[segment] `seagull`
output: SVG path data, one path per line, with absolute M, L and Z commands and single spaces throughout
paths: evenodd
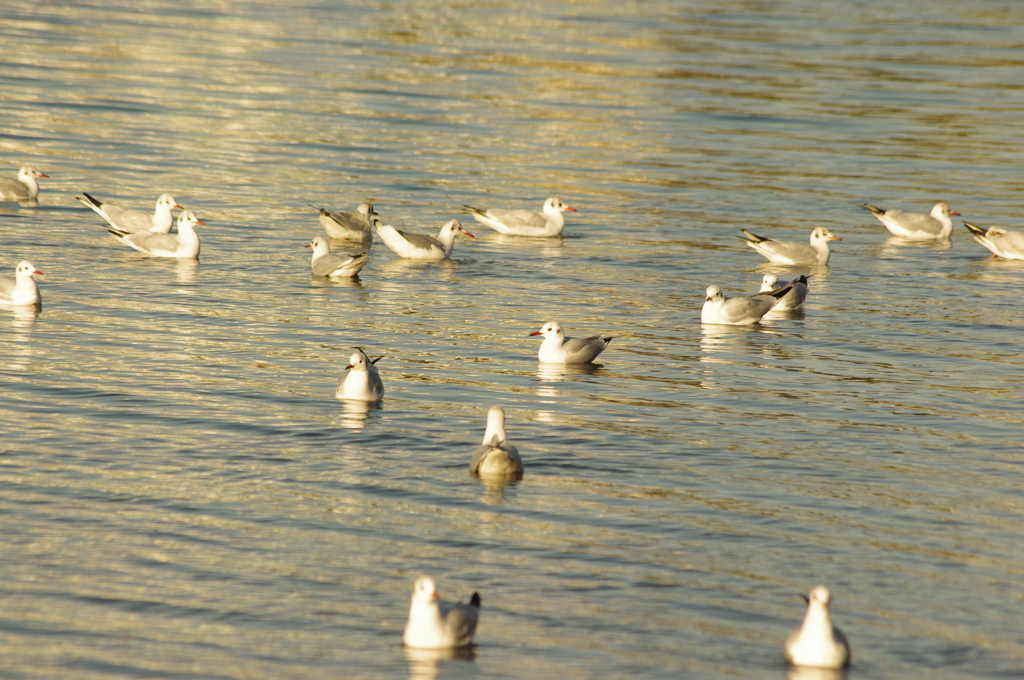
M 443 225 L 437 237 L 410 233 L 398 230 L 391 226 L 382 224 L 374 217 L 374 222 L 379 236 L 389 248 L 402 258 L 429 260 L 441 260 L 449 258 L 454 244 L 454 240 L 457 234 L 463 234 L 470 237 L 475 237 L 470 233 L 465 231 L 458 220 L 453 219 Z
M 964 221 L 965 227 L 972 233 L 974 240 L 985 247 L 996 256 L 1008 259 L 1024 260 L 1024 232 L 1012 231 L 997 227 L 991 227 L 986 229 Z
M 200 238 L 194 229 L 195 225 L 205 225 L 204 221 L 198 220 L 191 210 L 183 210 L 179 215 L 177 222 L 177 234 L 167 234 L 147 232 L 137 233 L 132 233 L 117 229 L 107 230 L 125 244 L 149 256 L 178 258 L 197 259 L 200 251 Z
M 14 276 L 4 275 L 0 277 L 0 304 L 16 306 L 36 305 L 42 302 L 37 283 L 32 277 L 36 275 L 43 275 L 27 260 L 19 263 L 16 267 Z
M 320 211 L 319 221 L 330 238 L 365 242 L 372 240 L 372 229 L 371 218 L 377 215 L 371 202 L 362 202 L 354 211 L 340 212 L 330 212 L 323 208 L 312 207 Z
M 808 291 L 808 275 L 802 275 L 792 281 L 792 289 L 771 308 L 777 311 L 788 311 L 797 309 L 803 305 L 806 299 Z M 764 274 L 761 285 L 760 293 L 767 293 L 790 284 L 786 282 L 779 282 L 778 276 L 774 274 Z
M 764 256 L 771 262 L 783 265 L 827 265 L 830 253 L 828 245 L 829 241 L 842 239 L 831 234 L 826 227 L 817 227 L 812 231 L 809 241 L 809 245 L 796 242 L 782 242 L 759 236 L 747 230 L 741 230 L 745 236 L 737 237 L 746 241 L 748 245 Z
M 107 203 L 101 202 L 83 191 L 83 197 L 75 198 L 93 210 L 105 219 L 113 228 L 123 232 L 134 233 L 152 232 L 165 234 L 170 232 L 173 221 L 172 209 L 182 209 L 171 194 L 165 193 L 158 197 L 153 214 L 140 210 L 126 209 Z
M 522 236 L 549 237 L 560 236 L 565 226 L 563 211 L 576 212 L 576 209 L 565 205 L 559 198 L 551 197 L 546 200 L 541 212 L 522 209 L 480 209 L 465 205 L 464 210 L 479 222 L 503 234 Z
M 744 297 L 726 297 L 717 285 L 708 286 L 706 290 L 706 299 L 701 312 L 701 322 L 705 324 L 745 325 L 756 323 L 794 288 L 792 283 L 766 293 L 761 293 Z
M 953 229 L 953 224 L 950 215 L 960 216 L 960 212 L 951 212 L 948 204 L 944 201 L 939 201 L 932 209 L 930 215 L 915 213 L 907 213 L 898 209 L 884 210 L 868 204 L 863 204 L 863 208 L 870 211 L 887 229 L 892 234 L 901 238 L 920 240 L 949 239 Z
M 371 402 L 378 402 L 383 398 L 384 388 L 375 365 L 383 356 L 370 361 L 367 355 L 359 348 L 355 348 L 356 352 L 350 356 L 349 363 L 346 367 L 349 372 L 340 383 L 335 394 L 335 398 Z
M 325 277 L 332 279 L 355 277 L 368 261 L 368 252 L 361 252 L 342 255 L 331 253 L 329 241 L 325 238 L 317 236 L 305 248 L 313 248 L 311 267 L 312 276 Z
M 404 633 L 404 643 L 411 648 L 435 649 L 465 647 L 470 645 L 478 623 L 481 605 L 481 599 L 478 593 L 474 592 L 469 604 L 459 603 L 446 610 L 440 607 L 435 581 L 430 577 L 425 575 L 417 578 L 414 584 L 409 616 Z
M 576 338 L 566 337 L 560 324 L 553 322 L 548 322 L 540 330 L 529 334 L 531 336 L 544 336 L 545 340 L 541 343 L 538 353 L 539 361 L 548 363 L 581 364 L 592 362 L 611 343 L 612 337 L 591 336 L 584 338 Z
M 49 178 L 49 176 L 41 172 L 32 166 L 25 165 L 20 168 L 16 179 L 0 178 L 0 201 L 19 202 L 33 202 L 37 200 L 39 189 L 37 178 Z
M 788 663 L 799 666 L 809 666 L 833 669 L 841 669 L 849 665 L 851 657 L 849 644 L 844 634 L 832 622 L 829 608 L 831 595 L 828 588 L 823 585 L 817 585 L 810 592 L 810 596 L 803 596 L 808 604 L 807 612 L 801 625 L 792 631 L 787 638 L 784 647 L 784 657 Z
M 470 473 L 483 477 L 502 477 L 512 479 L 520 479 L 523 473 L 523 465 L 517 448 L 508 441 L 504 426 L 505 414 L 502 406 L 494 405 L 488 410 L 487 423 L 482 444 L 473 451 L 470 466 Z

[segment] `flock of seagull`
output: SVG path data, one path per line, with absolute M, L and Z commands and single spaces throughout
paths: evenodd
M 305 247 L 312 248 L 311 276 L 332 279 L 356 277 L 368 260 L 368 251 L 344 253 L 331 251 L 331 240 L 368 245 L 374 232 L 398 257 L 423 260 L 449 259 L 457 236 L 473 237 L 455 218 L 444 224 L 436 236 L 406 232 L 382 223 L 371 202 L 364 202 L 349 212 L 333 212 L 315 206 L 327 238 L 318 235 Z M 108 222 L 108 231 L 120 242 L 150 257 L 199 258 L 200 238 L 194 227 L 205 224 L 167 193 L 158 197 L 153 212 L 121 208 L 86 194 L 76 198 Z M 422 575 L 415 581 L 404 641 L 410 648 L 445 649 L 470 646 L 479 618 L 482 598 L 474 592 L 469 603 L 442 608 L 434 579 Z M 820 584 L 810 591 L 804 621 L 785 639 L 784 660 L 796 666 L 841 669 L 850 664 L 850 646 L 844 634 L 831 622 L 829 589 Z M 796 310 L 804 304 L 808 293 L 808 274 L 784 283 L 776 274 L 765 274 L 757 294 L 727 298 L 716 284 L 707 288 L 700 322 L 704 324 L 755 325 L 771 310 Z M 576 211 L 554 196 L 546 200 L 541 210 L 463 208 L 478 222 L 503 234 L 538 237 L 558 237 L 565 227 L 564 211 Z M 523 463 L 517 448 L 507 440 L 504 408 L 496 405 L 489 409 L 482 443 L 472 453 L 469 468 L 473 475 L 507 480 L 522 479 Z M 830 242 L 842 240 L 823 227 L 813 229 L 808 243 L 776 241 L 742 229 L 741 240 L 774 264 L 789 266 L 827 266 Z M 558 322 L 548 322 L 530 335 L 544 337 L 538 351 L 539 362 L 559 364 L 591 364 L 609 345 L 612 338 L 597 335 L 579 338 L 568 337 Z M 894 236 L 914 240 L 947 240 L 954 229 L 948 204 L 939 201 L 928 215 L 865 206 Z M 356 347 L 334 396 L 339 399 L 375 403 L 383 399 L 385 389 L 375 364 L 363 350 Z M 41 299 L 34 276 L 41 274 L 29 261 L 19 262 L 13 276 L 0 276 L 0 303 L 13 306 L 40 305 Z M 1024 234 L 996 227 L 984 228 L 964 222 L 974 239 L 998 257 L 1024 260 Z M 23 166 L 15 179 L 0 178 L 0 201 L 36 203 L 39 192 L 38 179 L 49 177 L 32 166 Z M 174 234 L 174 209 L 180 210 Z

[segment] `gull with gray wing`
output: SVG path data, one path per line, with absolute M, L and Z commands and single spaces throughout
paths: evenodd
M 414 585 L 409 614 L 403 637 L 404 643 L 410 647 L 424 649 L 439 649 L 464 647 L 472 644 L 472 639 L 478 624 L 481 606 L 481 599 L 478 593 L 474 592 L 468 605 L 460 603 L 446 609 L 441 607 L 435 581 L 429 576 L 424 575 L 417 578 Z
M 182 209 L 171 194 L 167 193 L 161 194 L 156 201 L 153 213 L 135 209 L 126 209 L 106 202 L 102 202 L 87 193 L 83 192 L 83 197 L 76 196 L 76 199 L 94 211 L 102 217 L 116 230 L 128 233 L 140 233 L 149 232 L 166 234 L 170 232 L 174 221 L 172 213 L 172 209 Z
M 530 333 L 529 336 L 543 336 L 545 340 L 541 343 L 538 353 L 539 361 L 547 363 L 578 364 L 590 363 L 607 348 L 613 337 L 604 337 L 597 335 L 580 338 L 567 337 L 562 328 L 557 322 L 548 322 L 540 330 Z
M 563 211 L 576 212 L 576 209 L 565 205 L 559 198 L 551 197 L 546 200 L 540 212 L 523 209 L 481 209 L 466 205 L 463 209 L 479 222 L 503 234 L 523 236 L 546 237 L 560 236 L 565 226 Z
M 796 242 L 783 242 L 759 236 L 747 230 L 741 230 L 744 235 L 738 237 L 773 263 L 783 265 L 827 265 L 830 257 L 828 242 L 841 239 L 831 234 L 826 227 L 817 227 L 812 232 L 808 244 Z
M 329 242 L 326 238 L 317 236 L 305 248 L 313 248 L 311 263 L 311 274 L 316 277 L 325 277 L 331 279 L 350 278 L 356 276 L 366 263 L 368 259 L 368 253 L 364 251 L 350 254 L 337 254 L 331 252 Z
M 33 166 L 25 165 L 20 168 L 16 179 L 0 178 L 0 201 L 17 202 L 36 202 L 39 192 L 38 178 L 50 178 L 47 174 L 42 173 Z
M 887 229 L 892 235 L 906 239 L 923 240 L 948 239 L 953 232 L 953 224 L 950 215 L 960 216 L 959 212 L 951 212 L 949 205 L 944 201 L 939 201 L 932 209 L 929 215 L 917 213 L 908 213 L 898 209 L 881 209 L 869 204 L 862 204 L 863 208 L 871 212 Z
M 470 472 L 481 477 L 499 477 L 509 479 L 520 479 L 523 473 L 523 464 L 517 448 L 508 441 L 504 425 L 505 415 L 502 406 L 494 405 L 488 411 L 487 422 L 482 444 L 473 451 L 470 464 Z

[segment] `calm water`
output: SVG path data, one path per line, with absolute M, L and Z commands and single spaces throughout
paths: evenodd
M 581 2 L 189 3 L 135 1 L 131 3 L 4 3 L 0 23 L 0 162 L 7 177 L 28 161 L 46 171 L 39 207 L 0 206 L 0 269 L 27 257 L 45 274 L 39 318 L 0 310 L 0 676 L 7 678 L 618 678 L 786 678 L 780 642 L 804 614 L 798 593 L 821 581 L 833 588 L 835 617 L 855 647 L 850 678 L 1008 678 L 1024 671 L 1022 465 L 1022 262 L 995 261 L 958 226 L 951 247 L 900 244 L 858 203 L 926 211 L 939 198 L 978 224 L 1023 225 L 1020 171 L 1024 6 L 1010 2 L 715 2 Z M 357 283 L 311 282 L 305 244 L 320 231 L 312 204 L 347 209 L 368 197 L 392 225 L 433 232 L 464 205 L 537 207 L 551 194 L 574 206 L 563 240 L 504 238 L 464 218 L 479 238 L 459 240 L 450 263 L 402 263 L 378 241 Z M 821 224 L 839 236 L 829 269 L 815 271 L 806 311 L 747 329 L 701 328 L 698 315 L 706 285 L 751 292 L 771 266 L 735 238 L 740 228 L 797 241 Z M 150 260 L 118 244 L 74 197 L 78 192 L 146 208 L 165 190 L 206 220 L 200 264 Z M 480 591 L 485 606 L 474 658 L 412 657 L 400 645 L 413 578 L 431 572 L 449 601 Z M 503 404 L 528 469 L 522 483 L 491 489 L 466 473 L 492 403 Z M 545 321 L 616 337 L 594 372 L 538 369 L 534 331 Z M 352 345 L 378 356 L 387 395 L 382 407 L 360 412 L 332 399 Z

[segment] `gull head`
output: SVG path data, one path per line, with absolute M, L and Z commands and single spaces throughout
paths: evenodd
M 466 231 L 457 219 L 453 219 L 443 225 L 441 229 L 442 232 L 449 231 L 455 234 L 462 234 L 471 238 L 475 238 L 473 234 Z
M 49 178 L 49 176 L 41 172 L 33 166 L 26 165 L 21 167 L 19 170 L 18 175 L 19 180 L 27 180 L 33 178 Z
M 356 370 L 367 371 L 369 363 L 367 355 L 360 349 L 356 348 L 357 351 L 350 356 L 349 363 L 346 367 L 347 370 Z
M 16 279 L 30 278 L 36 275 L 42 275 L 43 273 L 35 268 L 28 260 L 19 262 L 16 268 Z
M 550 197 L 545 202 L 543 209 L 543 213 L 560 213 L 564 211 L 568 211 L 577 212 L 577 210 L 564 204 L 558 197 Z
M 811 238 L 811 242 L 820 242 L 822 243 L 833 240 L 839 241 L 843 240 L 839 237 L 832 235 L 828 229 L 824 227 L 817 227 L 812 231 Z
M 765 274 L 762 279 L 761 286 L 761 292 L 773 290 L 778 285 L 779 279 L 777 275 L 773 274 Z
M 951 215 L 960 216 L 959 212 L 951 211 L 949 206 L 945 201 L 937 202 L 931 211 L 931 216 L 938 219 L 951 216 Z
M 413 588 L 413 600 L 426 603 L 437 601 L 439 598 L 435 582 L 430 576 L 422 575 L 415 580 Z
M 720 288 L 716 285 L 709 285 L 706 290 L 706 301 L 711 302 L 719 300 L 724 299 L 724 296 Z
M 166 207 L 169 209 L 183 209 L 183 206 L 177 204 L 176 200 L 170 193 L 164 193 L 159 196 L 157 200 L 157 207 Z
M 536 331 L 529 334 L 531 336 L 544 336 L 545 338 L 558 337 L 564 337 L 564 333 L 560 325 L 556 322 L 548 322 L 538 331 Z

